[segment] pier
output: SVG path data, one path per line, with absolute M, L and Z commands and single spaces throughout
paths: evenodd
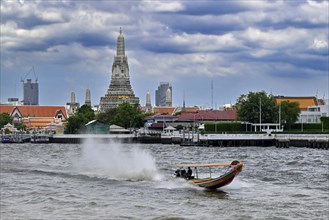
M 329 149 L 329 134 L 325 135 L 292 135 L 294 134 L 284 135 L 281 134 L 276 137 L 276 146 L 279 147 L 286 148 L 291 146 L 296 147 L 302 147 L 320 149 Z
M 233 147 L 252 146 L 260 146 L 265 147 L 274 146 L 275 144 L 275 138 L 271 136 L 260 134 L 261 135 L 253 134 L 210 134 L 208 135 L 204 135 L 200 136 L 200 145 L 205 146 L 210 146 L 229 147 Z
M 93 134 L 78 134 L 72 135 L 74 134 L 69 134 L 67 135 L 54 135 L 50 137 L 49 138 L 49 143 L 64 143 L 79 144 L 84 142 L 88 140 L 93 140 L 102 142 L 111 141 L 125 143 L 131 143 L 136 142 L 135 137 L 134 135 L 130 134 L 122 134 L 118 135 L 106 134 L 97 134 L 99 135 Z
M 149 135 L 145 134 L 141 135 L 136 133 L 132 134 L 88 134 L 52 135 L 48 137 L 49 143 L 74 144 L 79 144 L 88 140 L 88 139 L 96 141 L 107 142 L 114 141 L 112 142 L 131 143 L 156 144 L 175 144 L 183 146 L 193 146 L 216 147 L 242 147 L 251 146 L 268 147 L 275 146 L 278 148 L 301 147 L 329 150 L 329 134 L 274 134 L 270 135 L 266 134 L 210 134 L 202 135 L 198 133 L 180 133 L 166 134 L 153 134 Z M 13 137 L 12 139 L 14 143 L 32 142 L 33 138 L 29 135 L 24 135 L 20 134 Z

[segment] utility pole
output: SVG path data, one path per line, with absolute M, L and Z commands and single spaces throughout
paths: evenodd
M 261 119 L 262 121 L 261 114 L 261 97 L 260 100 L 260 133 L 261 131 Z
M 281 103 L 280 101 L 279 110 L 279 129 L 281 129 Z
M 213 80 L 211 80 L 211 108 L 213 111 Z

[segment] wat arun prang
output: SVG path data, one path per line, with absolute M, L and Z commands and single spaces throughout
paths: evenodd
M 111 81 L 109 87 L 105 96 L 100 98 L 100 111 L 104 111 L 108 109 L 116 108 L 119 105 L 125 102 L 135 105 L 139 105 L 139 98 L 135 96 L 130 83 L 129 69 L 127 57 L 125 54 L 124 36 L 120 27 L 120 33 L 117 39 L 117 53 L 115 57 L 114 56 L 114 61 L 112 67 L 112 74 Z

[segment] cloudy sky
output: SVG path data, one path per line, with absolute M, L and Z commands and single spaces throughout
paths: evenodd
M 165 1 L 93 0 L 55 1 L 1 0 L 1 101 L 6 102 L 9 97 L 23 98 L 21 78 L 35 78 L 33 73 L 29 72 L 33 66 L 39 82 L 39 105 L 63 105 L 70 100 L 70 92 L 75 91 L 77 101 L 84 104 L 86 87 L 91 89 L 92 104 L 99 104 L 100 97 L 105 95 L 110 82 L 111 68 L 116 49 L 116 40 L 121 26 L 124 33 L 132 86 L 136 96 L 140 97 L 141 104 L 145 106 L 146 92 L 150 89 L 152 105 L 154 102 L 154 93 L 160 82 L 169 82 L 173 88 L 173 104 L 177 106 L 182 105 L 184 92 L 187 106 L 200 105 L 211 107 L 212 94 L 211 85 L 213 80 L 213 108 L 228 103 L 234 103 L 239 96 L 248 92 L 264 90 L 275 95 L 294 96 L 315 96 L 328 98 L 329 92 L 328 53 L 328 1 L 302 0 L 225 0 L 217 1 L 213 0 Z

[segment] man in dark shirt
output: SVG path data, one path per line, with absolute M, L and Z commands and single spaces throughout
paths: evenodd
M 187 175 L 187 179 L 188 177 L 190 179 L 192 176 L 192 171 L 190 167 L 188 167 Z

